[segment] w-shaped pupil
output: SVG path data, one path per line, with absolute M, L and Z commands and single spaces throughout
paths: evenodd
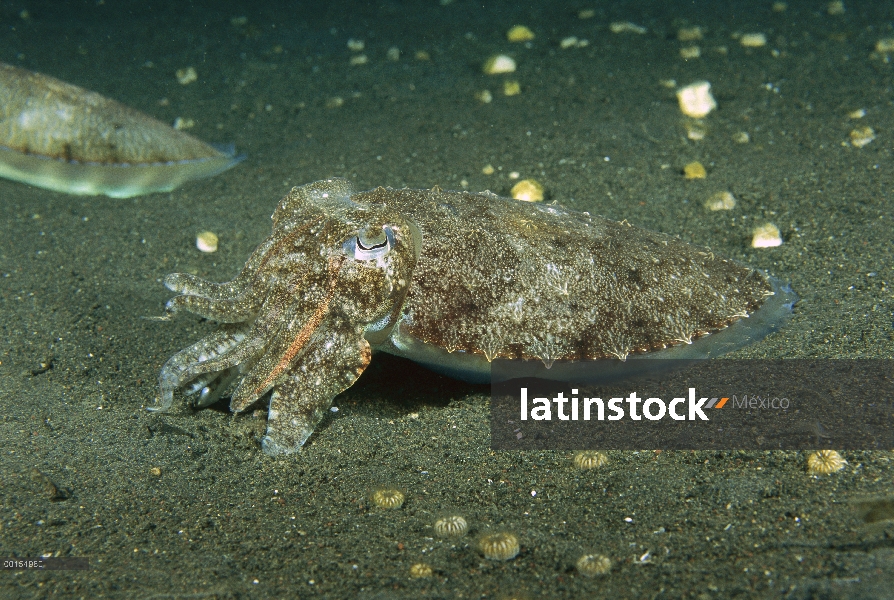
M 366 251 L 383 248 L 388 244 L 387 236 L 381 243 L 375 243 L 371 245 L 364 245 L 360 237 L 361 236 L 357 236 L 356 241 L 358 247 L 362 250 Z

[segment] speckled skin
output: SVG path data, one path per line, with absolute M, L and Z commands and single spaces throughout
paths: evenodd
M 172 274 L 164 282 L 170 290 L 182 293 L 167 304 L 169 315 L 182 308 L 222 323 L 218 331 L 172 357 L 161 370 L 159 411 L 170 407 L 174 391 L 189 383 L 200 407 L 211 403 L 235 381 L 230 409 L 241 412 L 270 392 L 267 433 L 261 447 L 271 456 L 299 450 L 337 394 L 350 386 L 368 365 L 372 347 L 403 356 L 457 375 L 480 375 L 494 358 L 538 358 L 548 366 L 557 359 L 621 359 L 685 343 L 722 328 L 758 309 L 774 291 L 765 275 L 668 236 L 551 205 L 520 202 L 490 194 L 382 188 L 356 193 L 347 180 L 333 179 L 295 188 L 276 207 L 271 236 L 252 254 L 239 276 L 229 283 L 214 284 L 189 275 Z

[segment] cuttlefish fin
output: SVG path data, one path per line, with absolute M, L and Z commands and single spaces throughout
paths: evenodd
M 312 433 L 337 395 L 352 385 L 370 363 L 371 351 L 369 344 L 354 327 L 345 327 L 342 332 L 335 329 L 315 337 L 302 354 L 301 358 L 292 368 L 284 380 L 277 384 L 270 399 L 266 434 L 261 443 L 264 453 L 273 456 L 297 452 Z

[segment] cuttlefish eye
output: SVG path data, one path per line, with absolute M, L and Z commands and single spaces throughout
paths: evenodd
M 344 244 L 344 249 L 347 255 L 352 255 L 357 260 L 373 260 L 381 257 L 387 254 L 394 244 L 394 235 L 392 229 L 386 225 L 381 228 L 373 228 L 362 230 L 355 236 L 347 240 Z

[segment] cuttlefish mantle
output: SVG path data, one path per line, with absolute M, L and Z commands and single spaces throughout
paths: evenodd
M 212 176 L 232 167 L 244 158 L 231 151 L 222 151 L 140 112 L 103 96 L 46 75 L 0 63 L 0 176 L 50 190 L 81 195 L 104 195 L 121 198 L 172 190 L 187 181 Z

